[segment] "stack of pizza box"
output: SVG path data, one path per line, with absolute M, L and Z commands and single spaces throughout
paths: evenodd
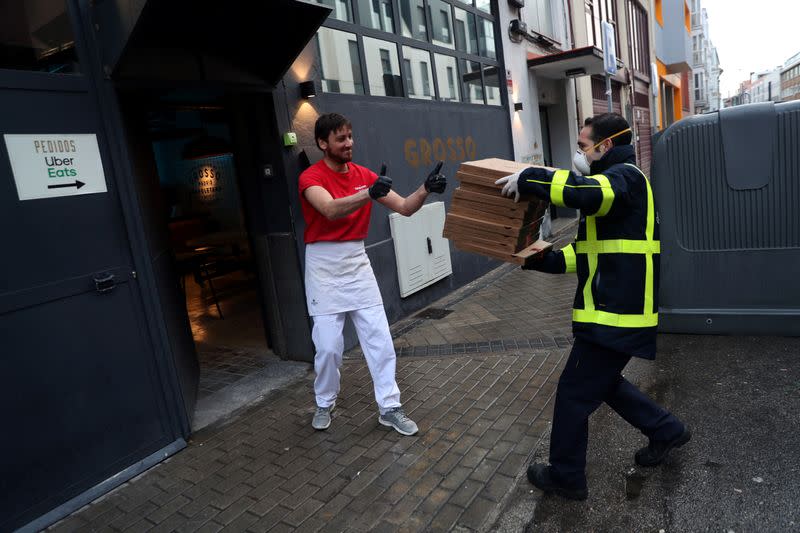
M 518 202 L 500 195 L 502 187 L 494 183 L 500 178 L 527 168 L 531 165 L 500 159 L 493 158 L 462 163 L 456 175 L 459 185 L 455 190 L 452 202 L 446 217 L 443 236 L 453 242 L 456 248 L 511 263 L 522 264 L 527 256 L 552 247 L 540 238 L 540 227 L 549 203 L 533 197 L 524 197 Z

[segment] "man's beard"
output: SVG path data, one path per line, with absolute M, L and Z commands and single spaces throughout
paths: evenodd
M 331 160 L 338 164 L 344 164 L 348 163 L 352 161 L 352 151 L 346 152 L 343 151 L 339 154 L 327 153 L 327 157 Z M 339 155 L 347 152 L 348 155 Z

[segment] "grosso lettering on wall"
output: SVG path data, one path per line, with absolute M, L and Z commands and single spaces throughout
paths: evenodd
M 422 138 L 409 138 L 404 141 L 404 151 L 406 162 L 413 168 L 428 166 L 439 160 L 455 162 L 475 160 L 477 152 L 477 144 L 471 136 L 464 137 L 458 136 L 445 138 L 437 137 L 432 139 Z

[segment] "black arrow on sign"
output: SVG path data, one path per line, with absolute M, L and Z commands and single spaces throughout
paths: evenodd
M 79 189 L 85 185 L 85 183 L 78 180 L 77 179 L 74 183 L 62 184 L 52 185 L 48 185 L 48 189 L 64 188 L 69 187 L 75 187 Z

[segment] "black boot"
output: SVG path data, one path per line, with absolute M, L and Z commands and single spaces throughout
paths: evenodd
M 635 455 L 635 461 L 638 465 L 646 467 L 656 466 L 662 463 L 672 449 L 680 447 L 690 441 L 692 435 L 688 428 L 684 428 L 684 431 L 678 436 L 671 440 L 663 441 L 651 439 L 647 447 L 644 447 L 638 450 Z
M 554 493 L 566 499 L 581 501 L 586 500 L 588 496 L 588 488 L 570 488 L 562 485 L 553 480 L 549 466 L 543 464 L 535 463 L 529 466 L 527 470 L 527 476 L 529 481 L 535 486 L 546 493 Z

